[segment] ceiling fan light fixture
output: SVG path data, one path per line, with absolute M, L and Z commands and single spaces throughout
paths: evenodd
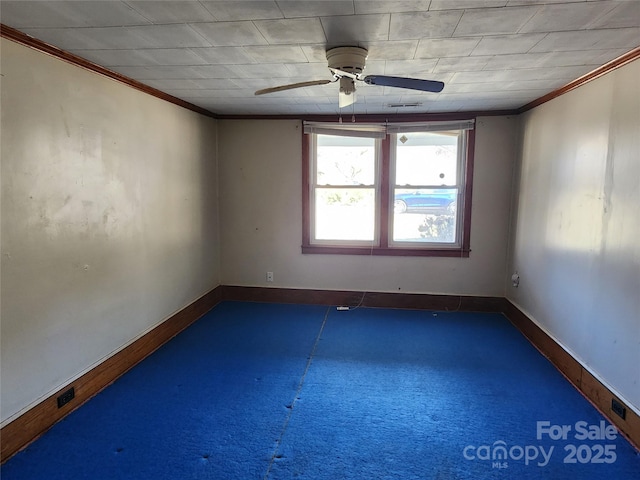
M 339 90 L 341 94 L 342 93 L 346 95 L 350 95 L 354 93 L 356 89 L 355 88 L 355 83 L 353 79 L 348 77 L 344 77 L 340 78 L 340 86 Z
M 355 103 L 357 99 L 355 90 L 351 94 L 346 94 L 340 90 L 339 95 L 339 108 L 343 108 L 351 105 Z

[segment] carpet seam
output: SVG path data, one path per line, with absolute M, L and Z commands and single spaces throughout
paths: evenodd
M 262 480 L 268 480 L 272 467 L 277 456 L 293 412 L 303 386 L 307 374 L 309 370 L 328 318 L 330 312 L 332 307 L 330 305 L 326 311 L 319 331 L 317 335 L 309 356 L 304 370 L 299 382 L 293 399 L 290 406 L 289 411 L 282 428 L 278 439 L 276 442 L 276 446 L 271 458 L 265 474 Z

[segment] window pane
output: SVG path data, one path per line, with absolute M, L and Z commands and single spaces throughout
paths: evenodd
M 394 189 L 393 241 L 400 242 L 418 242 L 451 243 L 456 243 L 457 205 L 457 189 Z
M 397 135 L 396 148 L 396 186 L 411 185 L 420 185 L 425 186 L 430 185 L 457 186 L 458 142 L 459 132 L 423 132 L 401 133 Z
M 339 136 L 317 135 L 316 183 L 320 185 L 373 185 L 375 176 L 375 140 L 370 138 L 343 137 Z
M 315 199 L 315 240 L 349 240 L 370 241 L 374 240 L 375 202 L 374 188 L 344 189 L 332 188 L 317 188 Z

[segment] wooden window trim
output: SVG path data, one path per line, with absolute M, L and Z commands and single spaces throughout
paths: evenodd
M 302 141 L 302 242 L 301 250 L 303 254 L 356 255 L 389 256 L 451 257 L 458 258 L 468 258 L 470 254 L 470 240 L 475 142 L 475 128 L 467 132 L 465 167 L 464 199 L 461 246 L 441 248 L 435 247 L 389 246 L 389 213 L 390 198 L 389 169 L 390 135 L 382 140 L 382 170 L 380 178 L 380 213 L 379 226 L 380 246 L 350 246 L 316 245 L 311 244 L 310 231 L 311 224 L 310 205 L 310 155 L 312 134 L 301 133 Z

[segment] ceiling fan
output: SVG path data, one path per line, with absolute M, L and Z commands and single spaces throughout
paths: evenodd
M 352 104 L 356 101 L 355 94 L 355 81 L 361 81 L 369 85 L 387 86 L 439 93 L 444 87 L 444 83 L 439 81 L 380 75 L 371 75 L 363 76 L 368 51 L 360 47 L 344 46 L 346 47 L 337 47 L 327 50 L 326 55 L 329 69 L 333 77 L 332 79 L 313 80 L 263 89 L 256 91 L 254 95 L 260 95 L 309 86 L 322 85 L 339 81 L 339 107 L 343 108 Z

